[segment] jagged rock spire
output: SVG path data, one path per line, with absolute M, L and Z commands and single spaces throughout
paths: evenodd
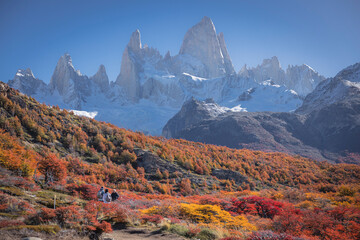
M 189 55 L 200 61 L 204 64 L 206 72 L 206 76 L 202 76 L 200 77 L 213 78 L 220 77 L 225 75 L 234 73 L 234 70 L 232 66 L 231 60 L 227 51 L 224 39 L 221 33 L 218 38 L 216 32 L 215 27 L 213 23 L 210 18 L 205 16 L 200 22 L 188 30 L 184 38 L 182 45 L 180 49 L 179 55 Z
M 234 74 L 235 72 L 230 56 L 227 50 L 227 49 L 224 38 L 224 34 L 221 32 L 218 36 L 218 40 L 220 45 L 222 54 L 224 58 L 224 61 L 227 75 L 228 74 Z
M 141 70 L 141 66 L 134 60 L 131 53 L 138 54 L 141 49 L 140 31 L 138 29 L 131 34 L 130 40 L 123 53 L 121 64 L 120 74 L 118 76 L 116 80 L 116 84 L 123 88 L 124 92 L 128 95 L 129 99 L 136 102 L 138 100 L 140 92 L 140 87 L 138 74 Z
M 67 53 L 60 57 L 58 61 L 55 69 L 50 81 L 50 88 L 53 90 L 57 89 L 60 94 L 60 95 L 64 95 L 67 91 L 67 86 L 69 83 L 67 82 L 71 79 L 74 79 L 74 75 L 76 75 L 76 72 L 73 66 L 71 56 Z
M 105 66 L 102 64 L 101 64 L 96 74 L 90 78 L 95 82 L 93 83 L 95 83 L 99 86 L 102 92 L 106 92 L 108 90 L 109 86 L 109 81 L 108 76 L 106 72 Z
M 137 28 L 132 34 L 129 42 L 127 46 L 133 50 L 134 51 L 136 51 L 142 48 L 141 39 L 140 31 Z
M 72 107 L 76 109 L 81 109 L 81 104 L 83 97 L 91 95 L 91 84 L 87 76 L 81 74 L 80 71 L 76 71 L 72 63 L 71 55 L 65 54 L 60 57 L 49 84 L 50 90 L 52 93 L 56 90 L 62 97 L 64 102 Z

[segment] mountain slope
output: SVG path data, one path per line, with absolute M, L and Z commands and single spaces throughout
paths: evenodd
M 360 85 L 356 82 L 345 80 L 342 73 L 346 72 L 346 78 L 359 81 L 358 63 L 350 67 L 353 71 L 349 74 L 349 68 L 341 72 L 334 78 L 321 82 L 312 93 L 306 97 L 302 106 L 293 113 L 273 113 L 265 112 L 259 113 L 237 112 L 225 112 L 216 116 L 210 116 L 211 110 L 201 111 L 207 103 L 195 101 L 185 103 L 180 112 L 171 119 L 163 129 L 163 135 L 169 138 L 180 138 L 238 148 L 248 148 L 260 150 L 280 151 L 304 156 L 319 160 L 344 161 L 359 163 L 360 121 Z M 196 108 L 190 107 L 194 105 L 200 106 Z M 349 153 L 352 157 L 346 158 Z
M 131 171 L 122 172 L 131 165 L 135 168 L 143 166 L 148 182 L 143 182 L 144 192 L 147 184 L 156 184 L 153 180 L 156 179 L 156 167 L 162 172 L 168 171 L 171 179 L 175 179 L 172 183 L 173 189 L 177 189 L 182 178 L 189 178 L 196 186 L 202 186 L 203 180 L 208 181 L 208 186 L 215 185 L 224 186 L 218 179 L 225 177 L 220 170 L 228 170 L 232 172 L 237 172 L 248 179 L 237 183 L 240 187 L 249 184 L 253 187 L 280 186 L 298 186 L 294 181 L 299 175 L 305 174 L 313 184 L 319 183 L 319 179 L 324 182 L 332 181 L 331 179 L 338 176 L 332 176 L 329 169 L 334 167 L 341 169 L 346 166 L 336 166 L 323 162 L 322 163 L 299 157 L 295 158 L 281 153 L 267 153 L 256 151 L 231 149 L 217 146 L 172 139 L 168 140 L 161 138 L 152 137 L 118 128 L 112 125 L 83 117 L 76 116 L 66 111 L 62 111 L 55 107 L 50 107 L 38 103 L 33 99 L 19 93 L 4 83 L 0 83 L 0 127 L 13 136 L 18 138 L 20 142 L 41 153 L 50 151 L 57 154 L 61 157 L 68 157 L 79 158 L 87 162 L 82 168 L 93 168 L 89 175 L 104 164 L 109 167 L 96 182 L 107 181 L 114 184 L 121 178 L 124 185 L 125 177 L 130 177 L 128 184 L 131 184 Z M 258 175 L 264 171 L 268 172 L 269 176 L 263 178 L 259 181 Z M 111 168 L 123 173 L 112 177 Z M 183 177 L 181 178 L 176 177 L 175 171 Z M 233 173 L 235 183 L 238 176 Z

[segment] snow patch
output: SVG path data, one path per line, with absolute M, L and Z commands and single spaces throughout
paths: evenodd
M 98 113 L 97 111 L 91 112 L 84 111 L 74 110 L 70 110 L 71 113 L 72 111 L 75 115 L 80 116 L 88 117 L 89 118 L 94 119 Z
M 205 78 L 197 77 L 185 72 L 181 73 L 186 76 L 192 77 L 191 78 L 192 80 L 197 81 L 203 81 L 208 79 Z
M 235 112 L 247 112 L 247 109 L 246 108 L 242 108 L 241 105 L 238 105 L 230 109 L 230 111 Z

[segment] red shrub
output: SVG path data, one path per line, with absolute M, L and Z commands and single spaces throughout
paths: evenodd
M 278 234 L 271 231 L 262 231 L 258 232 L 254 232 L 247 240 L 298 240 L 296 239 L 300 240 L 300 238 L 296 238 L 292 236 L 285 234 Z
M 55 209 L 43 208 L 41 208 L 41 210 L 28 218 L 27 221 L 28 223 L 33 225 L 37 225 L 45 223 L 48 223 L 52 221 L 55 221 L 56 216 Z
M 90 201 L 86 204 L 85 209 L 85 216 L 88 221 L 93 222 L 97 222 L 97 219 L 110 220 L 116 222 L 123 223 L 127 222 L 127 217 L 131 214 L 131 210 L 127 209 L 121 205 L 120 205 L 116 203 L 109 203 L 107 204 L 102 202 L 96 201 Z
M 102 232 L 107 232 L 105 233 L 112 232 L 112 229 L 111 224 L 105 221 L 103 221 L 103 222 L 95 224 L 96 230 Z
M 232 236 L 230 237 L 226 237 L 219 240 L 243 240 L 243 238 Z
M 81 216 L 79 210 L 80 210 L 78 206 L 71 205 L 73 206 L 64 207 L 60 207 L 55 210 L 57 222 L 62 226 L 69 225 L 71 225 L 80 221 L 81 220 Z
M 90 184 L 84 184 L 78 185 L 73 183 L 66 186 L 66 189 L 73 195 L 78 195 L 82 198 L 86 200 L 92 200 L 96 199 L 96 196 L 99 189 L 96 187 Z
M 229 210 L 231 210 L 239 214 L 249 214 L 258 215 L 261 217 L 266 218 L 270 218 L 272 219 L 275 215 L 279 215 L 281 212 L 284 205 L 283 203 L 270 199 L 256 196 L 253 196 L 249 197 L 245 197 L 237 200 L 233 200 L 232 206 L 231 206 Z
M 164 218 L 160 215 L 154 214 L 156 215 L 143 215 L 142 214 L 141 219 L 143 223 L 147 223 L 149 222 L 157 224 L 161 223 L 161 222 L 163 219 Z
M 315 236 L 324 239 L 360 239 L 360 223 L 359 211 L 356 209 L 338 207 L 332 210 L 326 211 L 318 209 L 313 210 L 293 211 L 284 211 L 278 216 L 274 217 L 273 228 L 276 232 L 284 232 L 296 236 Z
M 181 222 L 181 220 L 177 218 L 171 217 L 169 217 L 170 220 L 172 224 L 176 224 Z
M 72 206 L 64 207 L 60 207 L 56 209 L 44 208 L 43 208 L 37 213 L 29 217 L 27 221 L 30 224 L 38 225 L 41 224 L 47 224 L 51 222 L 55 222 L 62 226 L 63 227 L 70 226 L 81 221 L 82 219 L 82 214 L 80 214 L 80 210 L 78 206 Z

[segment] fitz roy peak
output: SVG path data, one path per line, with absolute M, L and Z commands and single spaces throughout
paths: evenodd
M 179 54 L 181 56 L 188 56 L 192 57 L 196 60 L 200 60 L 203 65 L 200 69 L 194 69 L 193 71 L 189 71 L 190 74 L 205 78 L 213 78 L 222 77 L 228 74 L 234 74 L 235 71 L 233 66 L 225 44 L 224 37 L 222 33 L 218 36 L 217 36 L 214 24 L 209 17 L 204 17 L 201 22 L 192 27 L 185 35 Z
M 302 103 L 303 97 L 313 89 L 323 78 L 306 65 L 291 67 L 284 73 L 276 56 L 269 60 L 264 60 L 263 64 L 255 68 L 249 68 L 245 67 L 237 74 L 234 69 L 229 53 L 226 46 L 223 33 L 217 34 L 213 23 L 210 18 L 204 17 L 201 21 L 192 27 L 186 32 L 178 55 L 171 55 L 169 51 L 163 57 L 158 50 L 141 43 L 141 35 L 139 29 L 132 33 L 129 41 L 123 52 L 119 75 L 115 81 L 110 82 L 104 66 L 100 65 L 98 72 L 93 76 L 89 77 L 76 70 L 69 54 L 60 57 L 50 81 L 49 85 L 34 77 L 30 70 L 19 70 L 14 79 L 9 81 L 10 86 L 34 97 L 41 102 L 74 110 L 74 114 L 82 114 L 123 127 L 155 135 L 160 135 L 163 127 L 169 119 L 179 111 L 184 102 L 193 97 L 198 100 L 210 99 L 224 108 L 240 112 L 265 111 L 288 112 L 297 109 Z

